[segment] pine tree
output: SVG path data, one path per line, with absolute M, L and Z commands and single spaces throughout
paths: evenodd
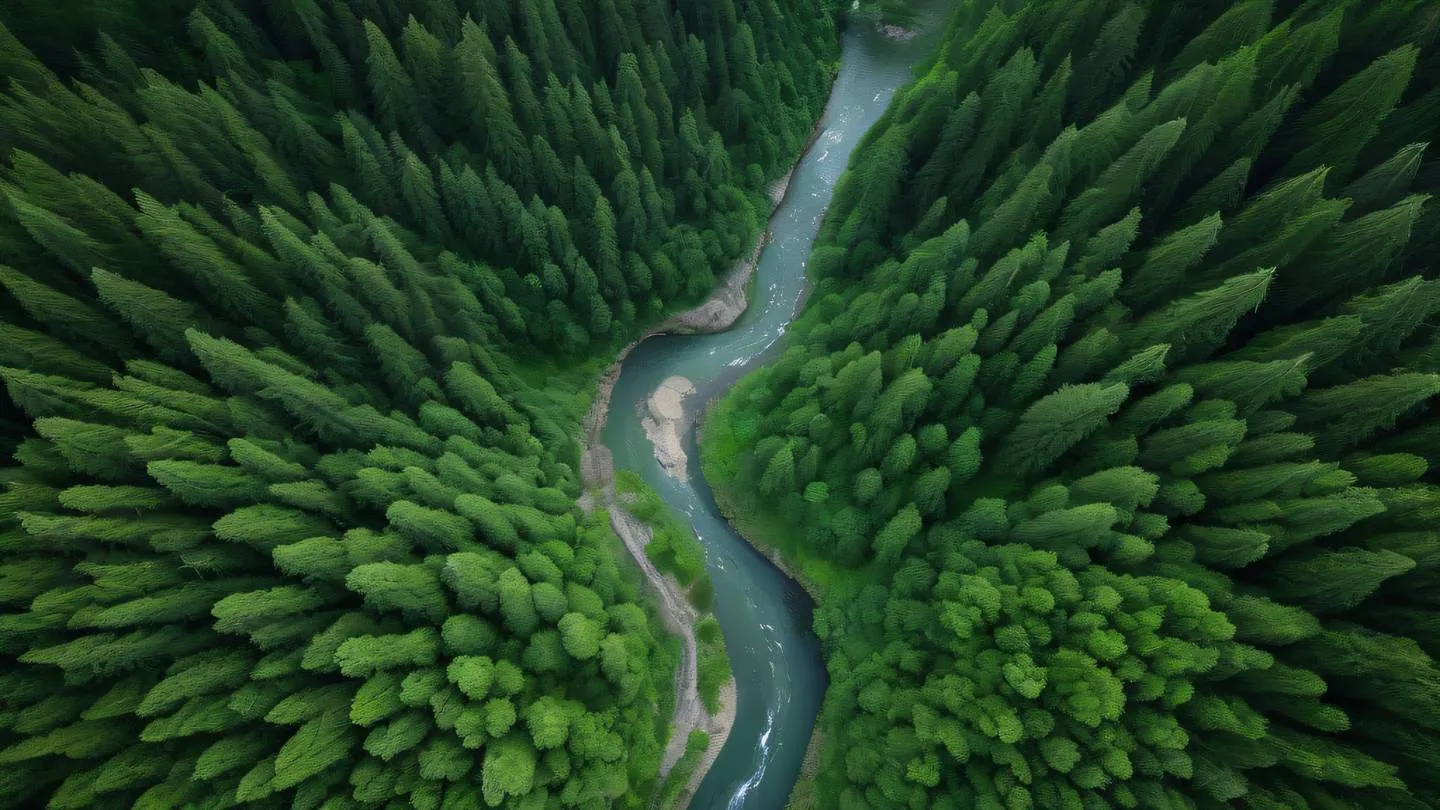
M 132 350 L 131 340 L 109 317 L 88 304 L 54 289 L 10 267 L 0 265 L 0 285 L 4 286 L 19 306 L 35 321 L 73 342 L 109 347 L 123 355 Z
M 455 51 L 461 106 L 466 110 L 472 131 L 485 134 L 481 146 L 487 156 L 497 164 L 504 175 L 511 178 L 523 177 L 528 167 L 528 149 L 525 138 L 516 123 L 510 101 L 494 65 L 494 51 L 484 30 L 467 17 L 462 27 L 462 38 Z
M 1429 748 L 1401 722 L 1360 722 L 1408 699 L 1417 714 L 1429 704 L 1386 678 L 1402 670 L 1426 678 L 1428 660 L 1360 635 L 1354 642 L 1396 669 L 1371 680 L 1384 702 L 1370 701 L 1329 631 L 1339 616 L 1434 645 L 1433 624 L 1409 609 L 1430 558 L 1413 539 L 1379 536 L 1398 516 L 1423 514 L 1434 342 L 1426 331 L 1429 178 L 1419 171 L 1433 106 L 1423 88 L 1406 90 L 1411 75 L 1425 75 L 1427 47 L 1402 33 L 1415 9 L 1306 7 L 1303 12 L 1260 1 L 1210 9 L 1142 9 L 1136 4 L 1028 5 L 955 11 L 941 49 L 909 90 L 903 90 L 840 182 L 812 257 L 825 284 L 787 335 L 791 348 L 714 408 L 701 458 L 722 502 L 765 519 L 801 508 L 811 524 L 796 538 L 794 563 L 853 587 L 846 599 L 817 611 L 835 688 L 820 723 L 834 741 L 811 788 L 818 804 L 879 806 L 1157 806 L 1248 802 L 1260 808 L 1400 802 L 1436 795 L 1402 751 Z M 933 389 L 899 421 L 881 406 L 889 386 L 914 368 L 933 380 Z M 1144 637 L 1119 626 L 1164 603 L 1178 610 L 1175 624 L 1145 613 Z M 1064 627 L 1018 615 L 1079 610 Z M 1116 747 L 1108 723 L 1145 729 Z M 1025 568 L 1019 555 L 1050 549 L 1048 562 Z M 1132 669 L 1110 681 L 1107 669 L 1123 657 Z M 1146 597 L 1114 573 L 1145 578 Z M 1367 109 L 1367 122 L 1332 126 Z
M 1336 178 L 1350 178 L 1354 164 L 1364 146 L 1377 132 L 1384 118 L 1397 104 L 1411 78 L 1419 53 L 1413 46 L 1405 45 L 1379 58 L 1313 106 L 1297 124 L 1298 130 L 1304 134 L 1299 137 L 1295 154 L 1288 165 L 1286 174 L 1298 174 L 1324 163 L 1333 167 Z
M 1314 430 L 1323 429 L 1316 441 L 1321 452 L 1331 453 L 1353 446 L 1371 436 L 1375 431 L 1393 426 L 1401 416 L 1440 391 L 1440 378 L 1429 374 L 1404 373 L 1371 376 L 1331 388 L 1311 390 L 1292 406 L 1302 425 Z
M 4 654 L 0 786 L 13 804 L 63 807 L 227 804 L 637 807 L 653 800 L 666 732 L 652 721 L 672 680 L 660 628 L 615 560 L 605 512 L 575 513 L 570 368 L 693 297 L 745 252 L 769 179 L 783 173 L 821 109 L 838 52 L 832 6 L 723 0 L 673 9 L 648 0 L 483 3 L 286 1 L 173 10 L 122 2 L 83 16 L 35 5 L 2 13 L 0 236 L 6 257 L 0 313 L 0 527 Z M 814 623 L 830 676 L 809 803 L 840 807 L 1422 807 L 1437 803 L 1434 584 L 1431 398 L 1438 355 L 1426 261 L 1437 241 L 1427 149 L 1440 112 L 1426 3 L 1251 3 L 961 3 L 840 180 L 809 262 L 821 288 L 785 335 L 788 348 L 714 407 L 700 451 L 709 482 L 736 515 L 796 525 L 785 554 L 819 589 Z M 693 604 L 709 602 L 699 552 L 660 532 L 652 555 L 683 570 Z M 701 691 L 723 679 L 710 620 L 699 623 Z
M 1086 384 L 1062 389 L 1037 401 L 1025 411 L 1016 427 L 1006 439 L 996 463 L 1003 468 L 1010 468 L 1021 474 L 1042 470 L 1091 433 L 1105 424 L 1109 416 L 1113 415 L 1129 395 L 1128 387 L 1120 384 Z
M 1143 345 L 1164 342 L 1170 344 L 1176 359 L 1198 359 L 1212 352 L 1245 313 L 1256 309 L 1264 299 L 1274 275 L 1273 268 L 1230 279 L 1217 287 L 1178 301 L 1147 316 L 1138 322 L 1129 336 L 1132 345 Z

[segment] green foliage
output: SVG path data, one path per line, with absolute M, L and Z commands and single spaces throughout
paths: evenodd
M 1431 79 L 1440 67 L 1424 4 L 1230 3 L 1207 4 L 994 2 L 955 3 L 940 51 L 896 98 L 838 186 L 810 263 L 819 284 L 775 363 L 745 379 L 709 415 L 701 459 L 720 502 L 783 549 L 821 593 L 815 619 L 832 679 L 817 732 L 824 742 L 806 806 L 980 808 L 1437 806 L 1436 631 L 1432 608 L 1435 421 L 1434 174 L 1424 171 L 1437 120 Z M 916 318 L 922 292 L 935 303 Z
M 715 617 L 707 615 L 696 624 L 698 651 L 698 690 L 702 701 L 708 713 L 715 715 L 721 711 L 721 691 L 733 678 L 723 636 Z
M 646 548 L 646 553 L 659 569 L 671 574 L 684 586 L 694 588 L 709 580 L 704 565 L 704 550 L 694 532 L 665 507 L 658 494 L 630 470 L 617 471 L 616 482 L 617 491 L 626 499 L 625 508 L 651 527 L 651 539 Z
M 62 8 L 7 4 L 0 14 L 0 435 L 0 683 L 0 803 L 21 807 L 217 807 L 243 803 L 305 807 L 645 806 L 654 793 L 675 656 L 619 548 L 601 527 L 580 520 L 574 435 L 598 366 L 662 315 L 699 299 L 757 236 L 768 185 L 791 165 L 823 109 L 839 40 L 835 10 L 790 0 L 676 7 L 653 0 L 617 3 L 289 2 L 82 2 Z M 692 537 L 670 528 L 654 551 L 706 609 L 714 596 Z M 707 678 L 725 668 L 722 645 L 707 646 Z
M 700 617 L 695 626 L 697 645 L 697 686 L 702 703 L 710 714 L 715 715 L 721 710 L 721 691 L 733 678 L 724 640 L 718 622 L 712 614 L 714 587 L 704 564 L 704 549 L 695 533 L 666 506 L 657 492 L 632 471 L 622 470 L 616 474 L 616 488 L 625 503 L 623 507 L 646 523 L 652 535 L 645 551 L 661 570 L 673 575 L 681 585 L 688 585 L 687 598 Z M 576 614 L 568 614 L 560 623 L 566 651 L 574 657 L 592 657 L 590 638 L 598 639 L 598 631 Z M 576 652 L 590 652 L 583 656 Z
M 687 739 L 686 746 L 680 759 L 675 762 L 657 794 L 658 807 L 667 810 L 674 808 L 688 785 L 696 769 L 700 764 L 710 746 L 710 737 L 706 732 L 697 729 L 692 731 Z

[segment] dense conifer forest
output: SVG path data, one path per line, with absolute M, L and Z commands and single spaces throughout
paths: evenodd
M 821 600 L 814 627 L 825 645 L 831 684 L 819 726 L 819 771 L 794 797 L 802 807 L 985 810 L 1140 808 L 1366 809 L 1440 808 L 1440 485 L 1440 427 L 1432 403 L 1440 388 L 1440 281 L 1436 281 L 1440 172 L 1432 142 L 1440 131 L 1440 4 L 1415 0 L 1063 1 L 966 0 L 955 3 L 941 50 L 869 134 L 840 185 L 809 266 L 816 288 L 781 360 L 745 380 L 708 420 L 703 448 L 708 476 L 734 514 L 797 559 Z
M 602 513 L 577 510 L 576 428 L 595 366 L 659 315 L 696 300 L 752 245 L 769 206 L 764 190 L 799 154 L 824 103 L 839 46 L 833 8 L 799 0 L 258 0 L 21 2 L 0 3 L 0 640 L 0 806 L 60 808 L 183 807 L 644 807 L 656 790 L 678 655 Z
M 770 206 L 766 191 L 804 148 L 828 94 L 846 11 L 912 20 L 899 0 L 8 0 L 0 15 L 0 807 L 644 808 L 677 801 L 684 783 L 659 779 L 679 652 L 602 510 L 581 511 L 576 434 L 598 368 L 653 322 L 702 298 L 753 244 Z M 702 447 L 707 476 L 735 518 L 786 553 L 819 598 L 814 621 L 831 674 L 812 773 L 795 791 L 800 808 L 980 810 L 1440 808 L 1440 439 L 1440 285 L 1433 259 L 1439 246 L 1440 5 L 1432 0 L 953 0 L 940 46 L 866 139 L 836 193 L 807 268 L 816 287 L 777 360 L 711 410 Z M 649 555 L 709 605 L 701 551 L 648 490 L 626 483 L 658 533 Z M 717 624 L 705 619 L 701 688 L 710 704 L 727 674 Z M 698 766 L 704 735 L 690 740 L 679 774 Z

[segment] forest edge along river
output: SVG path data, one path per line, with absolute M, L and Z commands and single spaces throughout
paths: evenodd
M 631 347 L 606 377 L 587 425 L 586 479 L 613 493 L 606 471 L 612 467 L 632 470 L 657 491 L 667 506 L 690 523 L 705 549 L 707 568 L 716 588 L 714 611 L 725 639 L 735 678 L 735 694 L 723 696 L 735 716 L 712 744 L 712 760 L 697 771 L 698 784 L 689 806 L 697 810 L 783 807 L 801 770 L 827 680 L 818 640 L 810 629 L 813 604 L 803 590 L 732 529 L 720 513 L 699 469 L 694 427 L 698 406 L 724 394 L 747 370 L 770 356 L 798 311 L 806 286 L 805 264 L 836 185 L 860 139 L 882 115 L 895 91 L 906 82 L 940 27 L 927 18 L 920 38 L 898 37 L 869 23 L 853 25 L 845 33 L 840 67 L 816 138 L 790 175 L 752 265 L 735 269 L 706 303 L 657 327 L 656 334 Z M 683 378 L 694 390 L 681 400 L 679 418 L 670 422 L 683 447 L 683 462 L 668 447 L 671 469 L 659 462 L 644 423 L 652 395 L 673 377 Z M 694 685 L 695 649 L 692 617 L 689 628 L 670 626 L 683 637 L 685 649 L 673 736 L 681 746 L 691 727 L 678 727 Z M 668 623 L 682 623 L 690 608 L 670 579 L 646 574 L 659 591 Z M 653 568 L 644 554 L 639 528 L 617 508 L 611 520 L 642 568 Z M 747 282 L 753 300 L 741 314 Z M 685 475 L 674 475 L 674 461 L 683 464 Z M 674 763 L 674 738 L 665 764 Z
M 723 395 L 747 371 L 771 355 L 799 309 L 807 285 L 805 264 L 834 190 L 858 142 L 883 113 L 895 91 L 911 78 L 913 66 L 927 53 L 940 27 L 927 13 L 918 38 L 865 21 L 849 26 L 844 36 L 840 67 L 815 139 L 787 178 L 777 184 L 777 205 L 753 256 L 730 272 L 707 302 L 662 324 L 651 334 L 626 349 L 603 380 L 586 424 L 582 467 L 591 505 L 598 496 L 611 508 L 612 524 L 658 593 L 667 627 L 681 636 L 684 648 L 674 729 L 663 767 L 672 766 L 692 728 L 712 732 L 710 756 L 699 767 L 689 806 L 697 810 L 783 807 L 801 770 L 828 678 L 819 643 L 811 629 L 812 601 L 802 589 L 736 532 L 722 516 L 699 468 L 694 427 L 702 405 Z M 726 642 L 735 682 L 722 697 L 722 717 L 710 718 L 696 700 L 694 613 L 673 580 L 658 573 L 643 552 L 649 530 L 616 505 L 612 476 L 615 468 L 632 470 L 659 493 L 666 506 L 691 524 L 705 550 L 705 563 L 716 590 L 714 611 Z

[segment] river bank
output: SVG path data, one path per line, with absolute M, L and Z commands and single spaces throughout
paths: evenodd
M 693 423 L 706 402 L 722 397 L 748 369 L 775 357 L 808 287 L 805 268 L 839 180 L 866 132 L 881 118 L 896 89 L 909 79 L 918 49 L 915 42 L 902 43 L 873 26 L 856 25 L 844 33 L 844 51 L 822 122 L 784 189 L 751 261 L 739 263 L 706 302 L 661 324 L 653 332 L 690 333 L 687 337 L 635 343 L 622 354 L 624 373 L 606 373 L 597 406 L 586 420 L 588 439 L 582 473 L 587 483 L 613 480 L 613 467 L 635 472 L 673 514 L 684 519 L 703 549 L 703 564 L 714 588 L 713 610 L 735 682 L 734 717 L 726 744 L 712 747 L 690 803 L 698 809 L 770 810 L 784 806 L 798 780 L 814 775 L 816 745 L 811 736 L 829 683 L 823 652 L 814 630 L 813 598 L 767 554 L 761 554 L 725 520 L 696 461 L 699 448 Z M 772 536 L 764 526 L 759 536 L 784 549 L 797 526 L 793 518 Z M 727 675 L 721 667 L 708 667 L 702 643 L 700 669 L 708 691 Z M 649 549 L 667 567 L 672 561 L 662 536 L 659 529 Z M 802 569 L 826 585 L 823 562 L 806 559 Z M 698 741 L 684 759 L 687 769 L 700 761 Z M 676 474 L 682 465 L 677 449 L 687 455 L 688 481 Z M 702 642 L 709 642 L 710 618 L 704 618 Z M 656 436 L 665 447 L 656 458 Z
M 768 226 L 760 232 L 750 256 L 736 263 L 707 298 L 698 305 L 669 317 L 621 349 L 610 366 L 597 382 L 596 394 L 582 423 L 580 474 L 584 493 L 613 486 L 614 474 L 613 455 L 603 442 L 602 435 L 607 423 L 611 399 L 625 360 L 635 348 L 648 338 L 670 334 L 697 334 L 719 332 L 729 329 L 748 307 L 749 287 L 770 233 Z M 784 200 L 795 171 L 794 167 L 772 185 L 767 194 L 775 212 Z M 813 144 L 823 124 L 823 117 L 809 143 Z
M 611 526 L 658 594 L 662 619 L 668 630 L 682 639 L 683 655 L 676 676 L 676 703 L 672 721 L 673 731 L 662 758 L 660 776 L 665 777 L 683 754 L 691 731 L 699 729 L 710 735 L 712 749 L 717 738 L 721 745 L 728 736 L 733 708 L 711 715 L 706 711 L 698 689 L 698 643 L 694 629 L 699 618 L 675 579 L 658 570 L 644 550 L 653 537 L 650 527 L 633 515 L 619 498 L 607 506 Z M 733 681 L 722 690 L 722 694 L 734 695 Z
M 828 105 L 815 125 L 811 135 L 792 168 L 770 185 L 767 194 L 771 207 L 765 226 L 757 235 L 750 254 L 733 265 L 709 296 L 694 307 L 672 315 L 622 348 L 610 366 L 597 382 L 596 396 L 582 422 L 581 449 L 581 481 L 584 492 L 613 485 L 614 471 L 613 456 L 601 438 L 607 421 L 611 399 L 625 360 L 636 347 L 646 340 L 654 336 L 717 333 L 730 329 L 748 308 L 750 288 L 762 254 L 771 240 L 773 219 L 785 201 L 799 164 L 815 145 L 825 128 L 829 113 Z
M 778 570 L 801 587 L 819 609 L 824 603 L 823 590 L 813 578 L 807 575 L 802 564 L 787 559 L 778 546 L 762 541 L 761 536 L 783 536 L 786 527 L 763 527 L 763 517 L 738 508 L 723 476 L 718 474 L 715 457 L 702 452 L 700 459 L 703 472 L 717 507 L 737 535 L 763 556 Z M 818 773 L 825 740 L 821 725 L 817 722 L 807 744 L 800 774 L 785 805 L 788 810 L 814 810 L 815 806 L 811 791 L 811 784 Z M 697 416 L 697 430 L 703 430 L 714 409 L 712 404 Z
M 606 508 L 613 529 L 657 595 L 662 621 L 668 630 L 681 638 L 683 653 L 676 675 L 676 698 L 669 739 L 659 770 L 662 780 L 681 757 L 692 730 L 703 730 L 710 736 L 706 752 L 689 781 L 678 806 L 686 806 L 724 746 L 735 721 L 737 688 L 733 676 L 720 690 L 720 710 L 712 716 L 705 709 L 699 693 L 698 650 L 695 628 L 698 617 L 676 581 L 657 569 L 644 551 L 651 538 L 650 528 L 631 514 L 616 493 L 613 455 L 603 441 L 611 400 L 626 358 L 641 342 L 656 335 L 713 333 L 728 330 L 749 306 L 749 288 L 770 234 L 768 217 L 766 227 L 760 232 L 750 255 L 732 267 L 710 295 L 696 306 L 668 318 L 623 348 L 597 383 L 596 395 L 582 423 L 580 472 L 583 494 L 578 503 L 587 512 L 598 506 Z M 685 417 L 683 399 L 694 390 L 692 385 L 687 392 L 681 385 L 657 402 L 665 426 L 656 421 L 656 446 L 663 449 L 673 468 L 683 475 L 687 458 L 682 446 Z M 782 205 L 795 171 L 793 167 L 767 190 L 772 214 Z M 821 117 L 805 151 L 809 150 L 824 125 Z

